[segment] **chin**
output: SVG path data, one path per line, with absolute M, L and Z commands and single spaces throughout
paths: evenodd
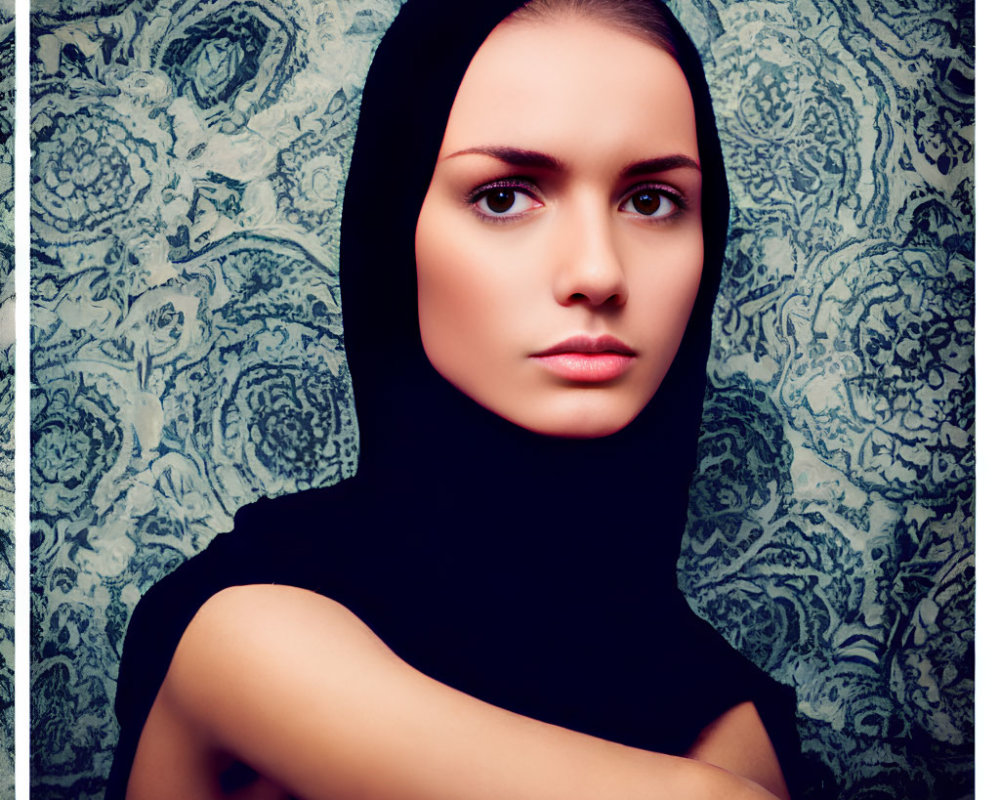
M 499 414 L 512 423 L 538 434 L 555 438 L 576 439 L 597 439 L 613 435 L 626 427 L 634 420 L 638 413 L 595 413 L 589 409 L 569 414 L 554 414 L 539 418 L 532 417 L 531 419 L 520 418 L 516 415 Z

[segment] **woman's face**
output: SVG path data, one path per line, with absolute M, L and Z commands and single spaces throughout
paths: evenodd
M 518 425 L 545 435 L 598 438 L 618 431 L 634 419 L 656 392 L 678 349 L 698 289 L 702 268 L 701 180 L 693 104 L 687 82 L 675 60 L 664 50 L 597 20 L 562 15 L 549 21 L 505 21 L 491 33 L 472 60 L 451 111 L 438 160 L 417 224 L 415 240 L 419 322 L 423 346 L 432 365 L 457 388 L 488 409 Z

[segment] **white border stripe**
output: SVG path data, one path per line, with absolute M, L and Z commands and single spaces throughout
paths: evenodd
M 15 0 L 15 72 L 14 176 L 15 316 L 15 407 L 14 420 L 15 454 L 14 462 L 15 610 L 15 797 L 28 799 L 30 762 L 29 733 L 30 681 L 30 537 L 29 533 L 30 429 L 30 361 L 29 342 L 30 259 L 29 196 L 30 161 L 29 0 Z
M 976 84 L 977 88 L 975 146 L 976 188 L 976 475 L 976 674 L 975 697 L 976 747 L 976 797 L 995 797 L 999 785 L 997 753 L 1000 705 L 1000 686 L 996 680 L 1000 662 L 998 655 L 998 614 L 1000 610 L 1000 587 L 997 575 L 999 541 L 997 531 L 1000 478 L 1000 406 L 997 402 L 998 348 L 1000 344 L 1000 318 L 994 305 L 1000 296 L 1000 280 L 994 262 L 1000 252 L 997 219 L 997 185 L 1000 163 L 996 149 L 999 142 L 996 105 L 989 96 L 1000 75 L 1000 61 L 993 38 L 1000 30 L 998 6 L 986 0 L 976 3 Z

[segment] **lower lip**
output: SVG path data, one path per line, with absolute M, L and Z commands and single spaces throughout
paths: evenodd
M 589 353 L 573 352 L 534 357 L 539 363 L 559 377 L 569 381 L 584 383 L 601 383 L 611 381 L 623 375 L 635 361 L 635 356 L 611 352 Z

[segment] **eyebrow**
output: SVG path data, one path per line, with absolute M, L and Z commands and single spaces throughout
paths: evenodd
M 541 152 L 511 147 L 495 146 L 483 146 L 464 149 L 451 154 L 445 158 L 450 159 L 460 155 L 477 154 L 489 156 L 513 166 L 545 169 L 553 171 L 564 170 L 565 166 L 559 159 Z
M 496 146 L 483 146 L 464 149 L 447 155 L 446 159 L 469 154 L 485 155 L 504 162 L 512 166 L 556 171 L 565 170 L 565 164 L 557 158 L 541 152 L 512 147 Z M 691 168 L 700 172 L 700 165 L 690 157 L 679 153 L 636 162 L 625 167 L 620 173 L 623 178 L 633 177 L 684 168 Z
M 689 168 L 701 171 L 700 165 L 693 159 L 688 156 L 680 154 L 674 154 L 641 161 L 628 165 L 621 173 L 622 177 L 633 177 L 684 168 Z

